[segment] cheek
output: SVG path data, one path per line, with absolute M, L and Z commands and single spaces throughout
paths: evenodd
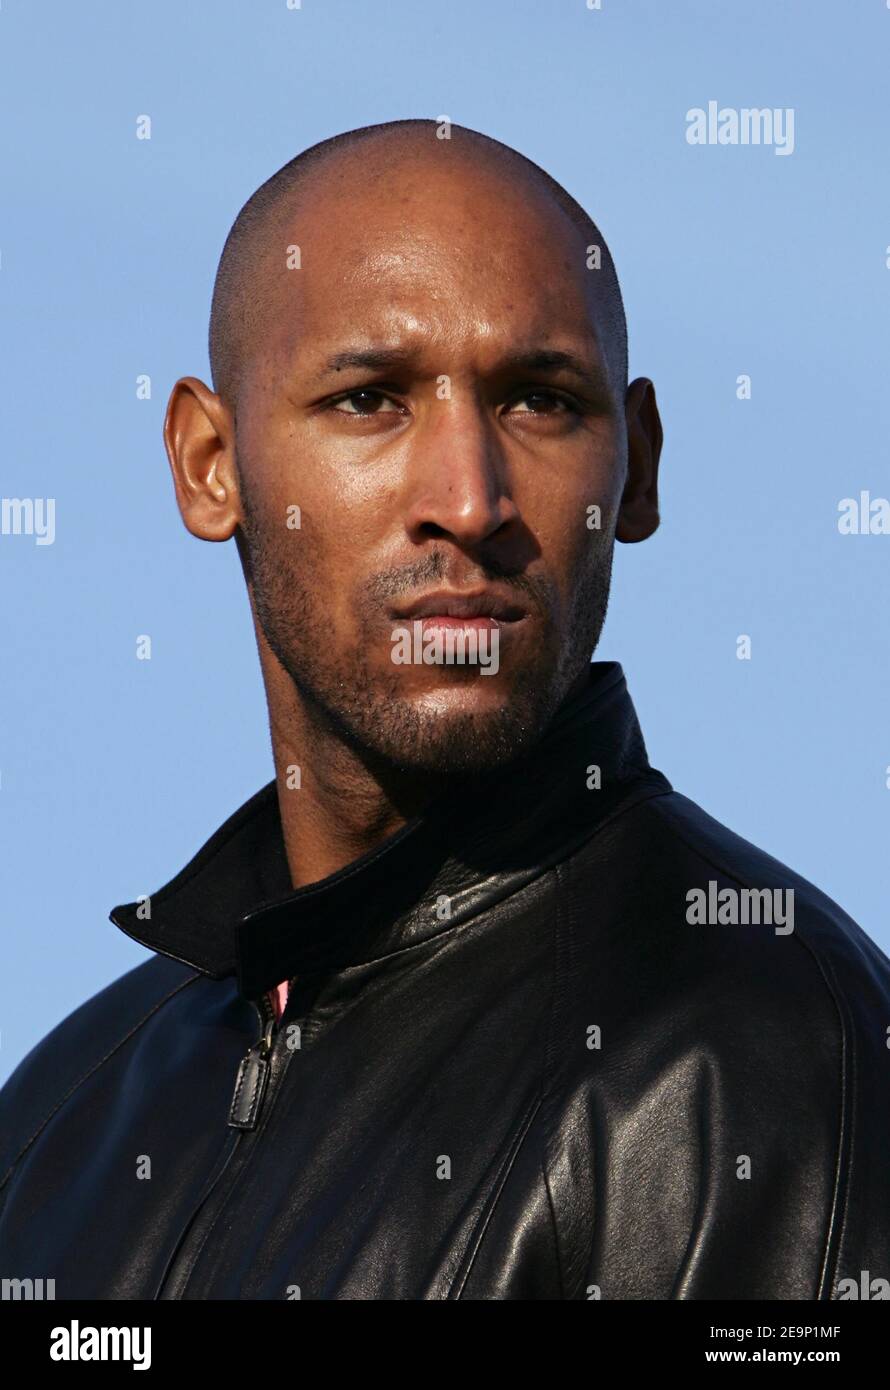
M 588 469 L 572 480 L 571 486 L 543 490 L 538 496 L 525 498 L 520 511 L 541 550 L 541 559 L 548 568 L 570 572 L 588 561 L 592 547 L 598 546 L 614 534 L 620 496 L 620 491 L 614 472 L 605 468 L 601 470 Z
M 380 545 L 381 501 L 364 478 L 360 486 L 339 486 L 316 458 L 310 467 L 283 468 L 276 476 L 266 478 L 262 498 L 255 498 L 253 548 L 259 560 L 255 567 L 258 588 L 262 589 L 266 610 L 288 615 L 289 624 L 298 623 L 312 641 L 326 642 L 328 636 L 339 644 L 359 642 L 367 628 L 368 614 L 362 610 L 366 566 L 375 547 Z
M 522 504 L 530 517 L 537 515 L 541 528 L 550 533 L 573 533 L 578 525 L 584 526 L 592 508 L 599 508 L 604 521 L 617 516 L 625 472 L 624 441 L 614 420 L 603 418 L 589 422 L 588 428 L 566 437 L 561 448 L 550 453 L 545 468 L 532 470 L 525 478 L 518 476 L 522 492 Z

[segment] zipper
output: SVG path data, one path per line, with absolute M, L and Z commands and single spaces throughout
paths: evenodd
M 247 1135 L 255 1130 L 275 1091 L 274 1084 L 270 1087 L 273 1071 L 273 1052 L 280 1028 L 274 1008 L 267 994 L 250 1001 L 259 1018 L 260 1034 L 240 1063 L 237 1071 L 227 1119 L 227 1141 L 201 1192 L 197 1202 L 177 1241 L 154 1296 L 155 1300 L 180 1299 L 204 1240 L 198 1219 L 206 1210 L 210 1197 L 217 1189 L 225 1173 L 232 1167 L 231 1192 L 243 1165 L 231 1164 L 235 1154 L 249 1145 Z M 286 1058 L 276 1074 L 279 1081 L 287 1063 Z M 289 981 L 288 1002 L 295 982 L 293 978 Z
M 256 1127 L 268 1084 L 272 1044 L 277 1028 L 275 1012 L 268 995 L 264 994 L 258 1003 L 252 1000 L 260 1018 L 262 1036 L 250 1049 L 239 1066 L 229 1111 L 228 1125 L 238 1130 L 252 1130 Z

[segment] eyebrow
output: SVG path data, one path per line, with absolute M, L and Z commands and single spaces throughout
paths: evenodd
M 611 389 L 607 370 L 597 361 L 591 361 L 570 351 L 551 349 L 542 349 L 523 353 L 513 354 L 504 361 L 503 366 L 517 370 L 553 372 L 558 371 L 568 372 L 587 385 L 592 386 L 598 391 L 608 395 Z
M 417 356 L 413 350 L 393 348 L 387 348 L 361 350 L 357 349 L 348 349 L 334 355 L 322 366 L 322 372 L 340 371 L 346 367 L 376 369 L 384 369 L 390 366 L 408 364 Z
M 496 370 L 567 372 L 600 393 L 611 395 L 611 388 L 608 373 L 598 362 L 592 362 L 570 351 L 551 349 L 538 349 L 525 352 L 513 353 L 500 360 Z M 418 355 L 414 349 L 386 348 L 349 349 L 336 353 L 323 365 L 322 373 L 335 372 L 348 368 L 379 370 L 410 365 Z

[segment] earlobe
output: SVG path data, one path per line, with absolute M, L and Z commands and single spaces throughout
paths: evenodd
M 175 383 L 168 403 L 164 426 L 164 443 L 173 478 L 177 504 L 186 528 L 198 538 L 211 541 L 230 539 L 242 517 L 233 460 L 234 432 L 229 412 L 222 399 L 197 378 L 183 377 Z
M 658 495 L 658 470 L 663 438 L 663 433 L 652 381 L 639 377 L 631 383 L 626 394 L 625 409 L 627 436 L 627 474 L 616 525 L 616 539 L 626 543 L 635 543 L 650 537 L 659 526 Z

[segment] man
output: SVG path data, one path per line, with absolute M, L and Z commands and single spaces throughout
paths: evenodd
M 563 189 L 518 153 L 473 131 L 412 120 L 363 129 L 313 147 L 263 185 L 242 210 L 223 249 L 210 318 L 212 389 L 190 376 L 175 383 L 164 432 L 183 523 L 202 540 L 237 538 L 269 707 L 275 778 L 226 821 L 188 865 L 150 899 L 115 907 L 111 920 L 154 954 L 66 1018 L 21 1064 L 2 1092 L 0 1274 L 54 1280 L 57 1299 L 831 1299 L 890 1280 L 890 963 L 862 931 L 817 889 L 707 816 L 651 767 L 619 665 L 590 662 L 605 617 L 614 539 L 637 543 L 655 531 L 661 430 L 652 383 L 628 379 L 623 312 L 611 257 L 596 227 Z

